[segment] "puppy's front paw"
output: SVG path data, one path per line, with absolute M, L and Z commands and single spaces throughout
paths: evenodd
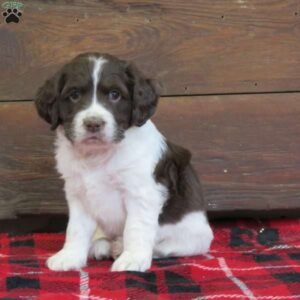
M 56 271 L 60 271 L 77 270 L 85 266 L 86 264 L 86 259 L 83 258 L 75 251 L 66 250 L 62 249 L 57 253 L 49 258 L 46 263 L 46 264 L 50 270 Z
M 143 272 L 150 268 L 151 264 L 152 257 L 148 255 L 146 255 L 136 254 L 125 251 L 119 257 L 113 264 L 111 270 L 114 271 L 138 271 Z

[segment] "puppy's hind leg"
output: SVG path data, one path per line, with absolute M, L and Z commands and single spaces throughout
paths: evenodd
M 107 258 L 111 258 L 115 259 L 119 257 L 123 250 L 123 241 L 122 237 L 119 237 L 111 241 L 103 237 L 93 241 L 92 245 L 89 251 L 89 257 L 92 257 L 98 260 L 101 260 Z
M 93 241 L 91 246 L 89 250 L 89 257 L 94 258 L 98 260 L 101 260 L 110 257 L 111 245 L 110 241 L 103 237 L 104 238 L 100 238 Z
M 208 252 L 213 238 L 213 233 L 209 225 L 203 212 L 194 212 L 187 215 L 179 222 L 175 224 L 168 224 L 164 225 L 159 228 L 153 255 L 156 258 L 199 255 L 204 254 Z

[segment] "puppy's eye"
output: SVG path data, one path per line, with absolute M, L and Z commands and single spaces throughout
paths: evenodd
M 72 91 L 68 98 L 73 102 L 75 103 L 79 101 L 81 99 L 81 95 L 79 91 L 75 90 L 73 91 Z
M 109 100 L 113 102 L 118 102 L 121 98 L 121 93 L 117 90 L 113 90 L 109 91 Z

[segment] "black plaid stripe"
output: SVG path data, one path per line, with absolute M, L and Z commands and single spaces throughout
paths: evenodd
M 194 282 L 190 275 L 180 273 L 167 270 L 162 272 L 158 272 L 163 276 L 159 276 L 163 279 L 158 282 L 158 274 L 154 272 L 140 273 L 142 272 L 127 272 L 126 281 L 126 287 L 128 290 L 128 295 L 131 296 L 130 290 L 133 288 L 136 294 L 136 289 L 139 289 L 141 294 L 142 293 L 158 294 L 158 292 L 164 290 L 166 294 L 179 295 L 177 296 L 183 295 L 187 299 L 193 296 L 197 296 L 201 294 L 201 290 L 199 282 Z
M 26 270 L 31 271 L 33 268 L 36 273 L 39 268 L 39 264 L 37 258 L 35 254 L 35 242 L 33 236 L 30 235 L 25 237 L 21 236 L 12 237 L 9 244 L 10 258 L 8 262 L 12 274 L 19 274 L 6 277 L 6 288 L 8 292 L 13 291 L 15 292 L 19 290 L 33 289 L 37 291 L 41 288 L 40 283 L 39 274 L 33 274 L 32 275 L 33 271 L 29 276 Z
M 142 272 L 127 272 L 127 274 L 125 284 L 128 289 L 134 288 L 138 288 L 149 292 L 157 294 L 156 275 L 154 272 L 140 273 Z
M 25 288 L 32 289 L 40 289 L 40 283 L 38 278 L 30 278 L 19 276 L 11 276 L 6 278 L 6 287 L 8 291 L 9 291 L 13 289 L 27 289 Z

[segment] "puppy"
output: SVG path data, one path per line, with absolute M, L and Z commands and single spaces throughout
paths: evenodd
M 150 120 L 156 109 L 159 96 L 152 81 L 144 77 L 140 71 L 132 64 L 107 54 L 85 53 L 76 57 L 64 66 L 38 90 L 35 102 L 38 113 L 56 132 L 56 154 L 57 168 L 65 183 L 64 187 L 69 211 L 69 219 L 64 246 L 60 251 L 48 259 L 47 266 L 54 271 L 77 269 L 85 266 L 89 256 L 101 259 L 108 257 L 116 258 L 112 266 L 111 271 L 146 271 L 151 265 L 152 258 L 198 255 L 208 251 L 213 238 L 213 234 L 206 217 L 199 181 L 190 163 L 191 155 L 189 151 L 166 140 Z M 106 238 L 92 241 L 92 237 L 98 224 L 103 229 Z

